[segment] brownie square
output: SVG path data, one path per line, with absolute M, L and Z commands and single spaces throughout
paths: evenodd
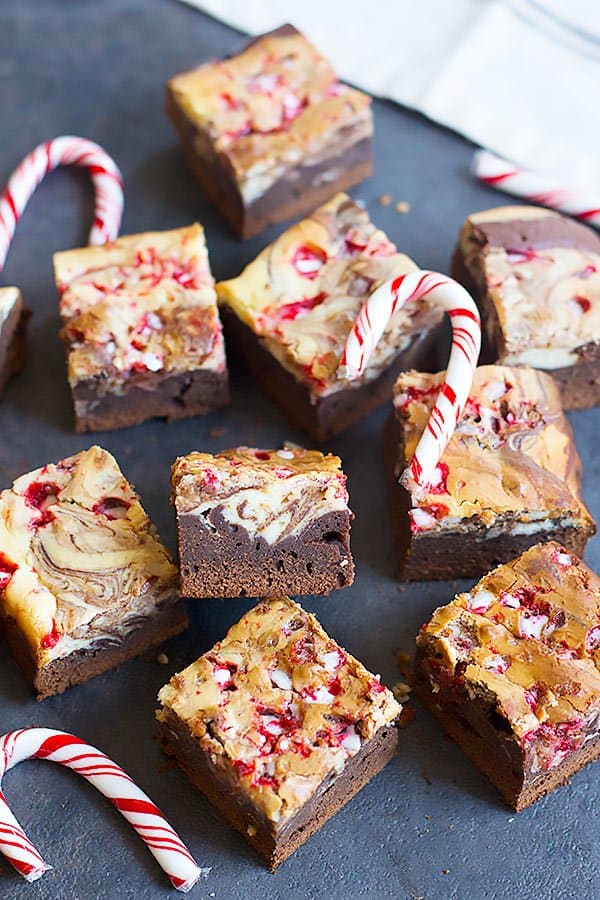
M 469 216 L 463 226 L 453 262 L 453 273 L 475 296 L 480 306 L 485 327 L 484 360 L 510 365 L 528 365 L 550 372 L 559 383 L 564 409 L 587 408 L 600 403 L 600 236 L 590 228 L 557 213 L 536 207 L 511 206 L 479 212 Z
M 437 610 L 418 636 L 414 681 L 419 695 L 441 722 L 448 733 L 497 788 L 505 802 L 518 812 L 570 779 L 575 772 L 600 755 L 599 719 L 600 715 L 600 618 L 599 614 L 600 578 L 558 543 L 550 542 L 528 549 L 521 557 L 488 573 L 471 591 L 458 595 L 450 604 Z
M 112 455 L 96 446 L 55 464 L 50 464 L 17 479 L 11 488 L 0 493 L 0 627 L 14 656 L 41 699 L 64 691 L 69 686 L 83 682 L 114 667 L 183 630 L 187 623 L 185 609 L 177 594 L 177 570 L 130 484 L 126 481 Z
M 367 211 L 344 194 L 339 194 L 307 218 L 288 229 L 258 255 L 237 278 L 216 284 L 219 301 L 225 311 L 224 320 L 228 338 L 238 354 L 244 357 L 261 388 L 282 407 L 293 424 L 307 431 L 316 441 L 325 441 L 388 400 L 398 372 L 413 367 L 430 372 L 438 367 L 436 347 L 443 311 L 425 298 L 397 310 L 376 347 L 362 377 L 349 382 L 336 376 L 345 343 L 359 312 L 371 293 L 383 282 L 416 268 L 370 220 Z
M 396 719 L 402 710 L 388 689 L 325 633 L 315 618 L 287 597 L 264 601 L 244 615 L 220 643 L 179 674 L 160 690 L 157 717 L 161 724 L 160 743 L 167 754 L 174 756 L 188 778 L 267 861 L 273 871 L 383 768 L 396 751 L 397 739 Z
M 20 291 L 15 287 L 0 288 L 0 391 L 2 391 L 11 376 L 20 372 L 25 364 L 25 336 L 27 321 L 31 313 L 25 306 Z
M 237 55 L 223 61 L 213 61 L 171 79 L 167 86 L 167 111 L 179 135 L 188 163 L 208 196 L 235 233 L 245 238 L 262 231 L 266 226 L 308 212 L 340 190 L 351 187 L 372 173 L 371 144 L 373 125 L 369 96 L 340 82 L 330 64 L 304 36 L 289 24 L 253 40 Z
M 195 452 L 179 458 L 172 468 L 172 501 L 176 509 L 182 595 L 189 597 L 279 597 L 283 591 L 293 594 L 327 594 L 332 590 L 353 584 L 354 568 L 350 547 L 350 526 L 353 515 L 349 509 L 346 479 L 337 456 L 302 449 L 260 450 L 244 446 L 212 454 Z
M 573 552 L 582 555 L 588 539 L 595 533 L 595 524 L 581 497 L 581 466 L 570 425 L 562 411 L 558 389 L 551 376 L 526 367 L 481 366 L 476 370 L 470 395 L 461 418 L 435 472 L 434 482 L 424 496 L 408 491 L 398 482 L 401 474 L 411 460 L 446 374 L 430 375 L 412 372 L 400 376 L 394 388 L 393 412 L 387 428 L 386 453 L 398 548 L 403 577 L 408 580 L 449 579 L 461 577 L 478 577 L 497 564 L 508 561 L 540 541 L 557 539 Z
M 202 227 L 196 224 L 182 229 L 122 237 L 112 243 L 54 254 L 55 275 L 61 298 L 62 336 L 67 347 L 69 381 L 74 402 L 77 431 L 96 431 L 138 424 L 155 416 L 170 420 L 203 414 L 228 402 L 228 384 L 223 337 Z

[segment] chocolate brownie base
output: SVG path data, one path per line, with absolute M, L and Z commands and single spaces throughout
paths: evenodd
M 83 683 L 114 668 L 143 653 L 152 647 L 162 643 L 180 633 L 187 627 L 188 622 L 184 604 L 176 601 L 145 620 L 123 640 L 115 644 L 101 639 L 88 649 L 76 651 L 63 658 L 55 660 L 40 668 L 32 655 L 30 647 L 12 618 L 0 619 L 0 629 L 12 654 L 27 678 L 32 683 L 38 701 L 62 693 L 69 687 Z
M 554 377 L 559 387 L 563 408 L 566 410 L 591 408 L 600 404 L 600 343 L 591 343 L 576 349 L 578 360 L 573 365 L 557 369 L 543 370 Z M 472 294 L 478 305 L 484 327 L 482 331 L 482 346 L 479 365 L 498 362 L 503 363 L 504 345 L 501 327 L 495 307 L 488 294 L 486 285 L 479 282 L 467 269 L 461 249 L 457 248 L 452 259 L 452 277 L 458 281 Z M 590 246 L 592 250 L 599 250 L 594 246 Z
M 580 769 L 600 756 L 600 736 L 594 737 L 578 750 L 571 753 L 557 766 L 547 771 L 535 773 L 528 777 L 524 765 L 524 754 L 511 732 L 507 722 L 493 707 L 482 699 L 472 699 L 459 689 L 443 689 L 433 694 L 428 678 L 425 653 L 417 652 L 413 684 L 416 694 L 438 719 L 446 732 L 458 745 L 466 755 L 494 785 L 507 805 L 518 812 L 565 783 Z
M 377 379 L 354 388 L 346 388 L 326 397 L 316 398 L 304 383 L 297 381 L 295 377 L 281 366 L 251 329 L 240 321 L 232 312 L 224 308 L 221 315 L 229 345 L 234 354 L 244 359 L 262 390 L 284 410 L 289 421 L 295 426 L 307 432 L 315 441 L 323 442 L 340 433 L 375 409 L 389 401 L 393 386 L 400 372 L 415 368 L 425 372 L 435 372 L 439 369 L 438 346 L 439 326 L 418 335 L 410 346 L 394 358 L 391 364 Z
M 226 372 L 196 370 L 192 372 L 164 377 L 159 373 L 140 376 L 126 384 L 122 394 L 111 394 L 104 391 L 102 378 L 98 377 L 77 383 L 72 390 L 75 411 L 77 432 L 110 430 L 135 425 L 156 417 L 164 418 L 169 421 L 205 414 L 229 402 L 228 376 Z
M 563 408 L 569 410 L 590 408 L 600 404 L 600 343 L 591 343 L 576 349 L 579 359 L 574 365 L 548 371 L 557 382 L 560 390 Z
M 372 173 L 372 151 L 370 138 L 359 140 L 340 155 L 334 155 L 315 165 L 300 165 L 287 176 L 281 177 L 255 201 L 246 206 L 239 191 L 234 172 L 227 159 L 215 153 L 207 138 L 182 112 L 168 87 L 166 110 L 179 136 L 187 163 L 210 200 L 236 235 L 244 239 L 256 235 L 270 225 L 292 218 L 298 218 L 325 202 L 335 194 L 361 182 Z M 338 137 L 341 143 L 347 132 L 342 129 Z M 203 154 L 198 153 L 197 144 L 203 148 Z M 331 179 L 331 171 L 336 171 L 336 177 Z
M 349 535 L 351 516 L 349 512 L 332 512 L 322 516 L 297 535 L 269 544 L 261 537 L 252 537 L 242 526 L 232 526 L 225 519 L 217 506 L 207 518 L 189 513 L 179 515 L 177 520 L 182 596 L 199 598 L 214 597 L 276 597 L 284 595 L 327 594 L 331 591 L 352 584 L 354 577 Z
M 25 364 L 26 352 L 26 325 L 32 312 L 18 303 L 10 313 L 0 331 L 0 391 L 2 391 L 10 377 L 21 372 Z
M 376 775 L 380 772 L 395 754 L 398 738 L 397 728 L 393 725 L 381 728 L 346 765 L 341 774 L 332 777 L 302 809 L 279 829 L 241 794 L 229 772 L 218 767 L 218 758 L 203 751 L 189 728 L 172 711 L 166 710 L 162 721 L 159 739 L 163 752 L 175 758 L 186 776 L 225 818 L 267 862 L 272 872 L 283 862 Z
M 458 578 L 478 578 L 499 564 L 508 562 L 541 541 L 557 541 L 577 556 L 582 557 L 593 531 L 574 527 L 556 527 L 550 530 L 518 535 L 503 532 L 493 537 L 486 536 L 486 530 L 481 526 L 467 526 L 461 531 L 411 533 L 409 520 L 410 496 L 397 479 L 406 466 L 402 444 L 402 430 L 393 412 L 385 426 L 384 445 L 384 461 L 388 478 L 391 512 L 398 555 L 400 577 L 405 581 L 450 580 Z

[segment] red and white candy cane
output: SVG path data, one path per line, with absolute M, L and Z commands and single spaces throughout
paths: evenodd
M 407 302 L 429 296 L 439 302 L 450 316 L 453 332 L 452 348 L 445 380 L 429 419 L 427 426 L 420 439 L 409 467 L 402 477 L 403 485 L 418 493 L 424 493 L 431 482 L 434 471 L 450 439 L 467 401 L 479 355 L 481 342 L 481 326 L 479 313 L 473 300 L 466 290 L 454 280 L 442 274 L 429 271 L 413 271 L 383 284 L 372 293 L 361 310 L 347 340 L 338 371 L 339 377 L 355 380 L 362 374 L 375 347 L 394 313 Z
M 112 803 L 133 826 L 170 879 L 174 887 L 183 892 L 190 891 L 202 872 L 188 850 L 154 804 L 123 770 L 97 749 L 68 733 L 46 728 L 29 728 L 9 733 L 0 738 L 0 781 L 6 771 L 25 759 L 44 759 L 66 766 L 81 775 L 109 799 Z M 29 882 L 35 881 L 51 868 L 43 859 L 26 836 L 10 809 L 0 789 L 0 851 L 18 872 Z
M 511 195 L 528 200 L 529 202 L 545 206 L 567 214 L 593 226 L 600 227 L 600 195 L 596 200 L 584 199 L 579 192 L 571 190 L 560 184 L 550 176 L 522 168 L 487 151 L 481 150 L 475 153 L 472 164 L 472 172 L 476 178 Z
M 116 238 L 119 231 L 124 203 L 121 173 L 112 158 L 97 144 L 89 140 L 73 136 L 62 136 L 41 144 L 28 154 L 12 174 L 0 199 L 0 272 L 3 267 L 18 221 L 35 190 L 46 175 L 59 166 L 75 165 L 87 168 L 91 175 L 95 192 L 95 216 L 89 238 L 89 244 L 101 244 Z

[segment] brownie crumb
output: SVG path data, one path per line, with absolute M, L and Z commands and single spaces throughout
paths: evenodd
M 383 194 L 378 198 L 378 202 L 380 206 L 387 206 L 391 204 L 392 200 L 392 196 L 389 194 Z
M 398 682 L 392 686 L 392 692 L 399 703 L 403 704 L 407 702 L 409 698 L 410 694 L 412 690 L 411 686 L 405 682 Z
M 156 660 L 156 662 L 160 665 L 166 665 L 169 663 L 169 659 L 166 653 L 162 652 L 161 652 L 157 655 Z
M 401 214 L 405 214 L 409 212 L 411 208 L 410 204 L 406 201 L 398 201 L 395 205 L 395 211 Z

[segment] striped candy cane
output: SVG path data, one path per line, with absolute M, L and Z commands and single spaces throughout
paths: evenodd
M 136 830 L 169 878 L 174 887 L 183 892 L 189 891 L 197 881 L 201 871 L 188 850 L 148 796 L 138 788 L 125 772 L 100 751 L 68 733 L 46 728 L 28 728 L 4 735 L 0 740 L 0 782 L 6 770 L 27 759 L 45 759 L 66 766 L 81 775 L 107 797 Z M 29 882 L 37 880 L 50 868 L 28 839 L 10 809 L 0 789 L 0 851 L 17 871 Z
M 0 272 L 3 267 L 18 221 L 35 190 L 46 175 L 59 166 L 76 165 L 89 169 L 95 191 L 95 217 L 89 237 L 89 244 L 101 244 L 118 236 L 124 203 L 121 174 L 114 161 L 99 145 L 80 137 L 63 136 L 41 144 L 28 154 L 12 174 L 0 199 Z
M 594 202 L 585 201 L 576 191 L 570 190 L 559 184 L 549 176 L 521 168 L 485 150 L 475 152 L 472 164 L 472 172 L 476 178 L 507 193 L 570 215 L 590 225 L 600 227 L 600 197 Z
M 393 314 L 407 302 L 429 296 L 439 302 L 450 316 L 453 332 L 452 348 L 445 381 L 430 416 L 427 426 L 420 439 L 409 467 L 402 477 L 402 483 L 414 493 L 425 493 L 438 463 L 450 439 L 466 403 L 472 383 L 481 345 L 481 326 L 479 313 L 473 300 L 462 286 L 445 275 L 429 271 L 413 271 L 383 284 L 372 293 L 363 307 L 348 337 L 338 371 L 338 377 L 354 380 L 362 374 L 374 349 Z

